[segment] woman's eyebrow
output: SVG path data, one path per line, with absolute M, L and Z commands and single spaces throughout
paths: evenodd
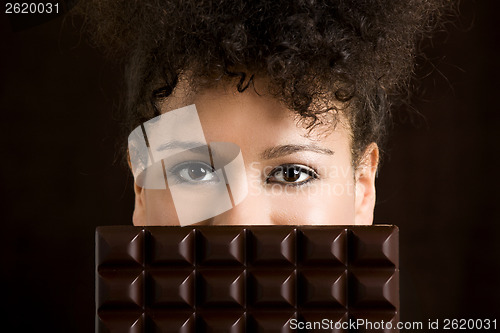
M 205 143 L 200 142 L 196 141 L 185 141 L 173 140 L 162 144 L 155 150 L 159 152 L 167 150 L 176 150 L 180 149 L 182 151 L 176 154 L 186 153 L 199 154 L 209 156 L 205 154 L 209 153 L 212 159 L 214 157 L 219 158 L 224 155 L 216 149 L 214 149 Z
M 190 141 L 183 141 L 174 140 L 167 142 L 160 145 L 156 148 L 156 151 L 163 151 L 167 150 L 180 149 L 189 150 L 197 148 L 203 149 L 207 149 L 207 145 L 206 143 Z
M 266 149 L 260 154 L 260 158 L 264 160 L 272 159 L 277 158 L 288 155 L 298 152 L 304 151 L 308 151 L 318 153 L 329 155 L 333 155 L 335 151 L 325 148 L 323 148 L 313 144 L 306 145 L 290 144 L 285 145 L 281 145 L 272 147 Z

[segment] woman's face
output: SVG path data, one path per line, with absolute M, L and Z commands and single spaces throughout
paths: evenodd
M 260 95 L 250 88 L 241 94 L 234 89 L 221 87 L 207 90 L 189 97 L 180 88 L 160 106 L 163 114 L 183 106 L 195 104 L 207 145 L 214 142 L 232 143 L 241 149 L 243 179 L 246 183 L 247 193 L 239 202 L 232 201 L 233 208 L 199 223 L 215 225 L 334 225 L 372 224 L 375 199 L 374 179 L 378 160 L 378 149 L 374 143 L 368 147 L 360 164 L 354 169 L 351 156 L 351 132 L 342 118 L 334 130 L 320 136 L 313 134 L 308 136 L 308 131 L 298 124 L 295 114 L 274 99 Z M 135 225 L 179 225 L 179 206 L 172 194 L 173 190 L 158 190 L 139 187 L 136 183 L 135 188 L 136 199 L 133 220 Z M 208 186 L 224 180 L 215 174 L 210 162 L 194 158 L 188 161 L 177 161 L 174 166 L 165 161 L 165 168 L 175 174 L 176 181 L 186 184 L 184 188 L 198 196 Z M 195 203 L 185 202 L 182 209 L 193 210 L 199 209 Z

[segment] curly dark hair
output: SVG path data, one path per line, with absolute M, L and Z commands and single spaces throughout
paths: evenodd
M 416 41 L 434 25 L 449 0 L 269 0 L 259 1 L 237 0 L 89 0 L 80 2 L 80 12 L 84 13 L 87 27 L 91 30 L 94 41 L 103 46 L 112 54 L 125 60 L 127 88 L 127 132 L 160 113 L 155 106 L 158 100 L 169 96 L 182 76 L 189 72 L 190 87 L 200 89 L 226 79 L 236 83 L 238 91 L 243 92 L 256 77 L 265 77 L 269 83 L 269 92 L 299 115 L 305 127 L 311 129 L 320 124 L 331 124 L 339 110 L 345 114 L 352 130 L 352 151 L 355 164 L 366 146 L 372 142 L 381 143 L 385 135 L 391 106 L 401 93 L 407 91 L 416 52 Z

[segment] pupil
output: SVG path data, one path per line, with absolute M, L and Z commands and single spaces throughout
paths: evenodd
M 297 168 L 291 167 L 289 168 L 285 168 L 284 171 L 284 180 L 288 182 L 293 182 L 300 178 L 300 170 Z
M 207 172 L 203 167 L 199 166 L 193 166 L 195 167 L 190 167 L 188 173 L 189 177 L 194 180 L 198 180 L 204 178 Z

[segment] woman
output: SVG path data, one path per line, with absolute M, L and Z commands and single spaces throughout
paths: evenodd
M 446 2 L 438 0 L 374 1 L 217 1 L 96 1 L 82 4 L 96 39 L 116 55 L 126 59 L 127 98 L 130 163 L 136 181 L 135 188 L 136 200 L 133 220 L 135 225 L 238 224 L 372 224 L 375 201 L 375 180 L 379 159 L 379 153 L 394 97 L 404 91 L 413 67 L 416 38 L 426 31 Z M 234 165 L 230 172 L 225 168 Z

